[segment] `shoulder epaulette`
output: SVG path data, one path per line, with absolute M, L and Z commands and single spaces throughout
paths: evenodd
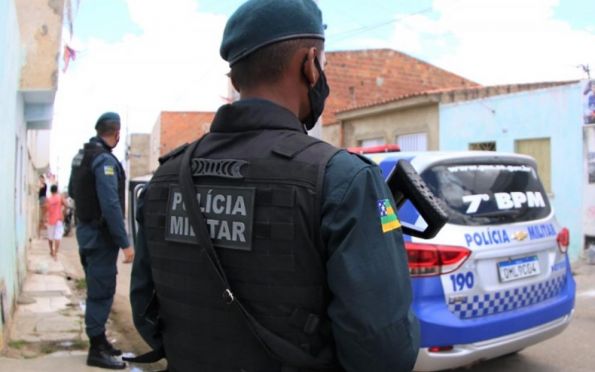
M 309 136 L 304 134 L 293 132 L 295 133 L 290 133 L 280 138 L 277 142 L 272 148 L 272 151 L 277 154 L 287 158 L 293 158 L 299 153 L 303 151 L 307 148 L 313 145 L 322 141 L 314 137 Z
M 349 152 L 349 154 L 357 156 L 357 157 L 365 163 L 368 164 L 373 165 L 377 165 L 376 163 L 369 158 L 361 154 L 354 152 L 347 151 Z
M 190 144 L 186 143 L 165 154 L 158 159 L 160 165 L 164 163 L 170 159 L 175 157 L 184 152 L 184 151 L 189 145 Z

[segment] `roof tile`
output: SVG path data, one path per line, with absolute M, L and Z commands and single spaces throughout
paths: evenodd
M 467 88 L 480 86 L 479 84 L 400 52 L 389 49 L 369 49 L 365 50 L 326 52 L 327 64 L 325 71 L 331 90 L 331 94 L 327 100 L 323 118 L 324 124 L 331 124 L 337 121 L 335 114 L 351 107 L 365 106 L 391 98 L 429 90 L 449 88 Z

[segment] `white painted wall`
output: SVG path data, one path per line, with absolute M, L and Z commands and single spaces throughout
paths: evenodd
M 29 152 L 32 161 L 35 168 L 42 169 L 49 167 L 50 153 L 50 138 L 51 130 L 30 130 L 27 135 L 29 140 L 27 140 Z

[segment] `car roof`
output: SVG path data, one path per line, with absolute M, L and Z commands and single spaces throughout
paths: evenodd
M 378 164 L 383 168 L 388 167 L 392 168 L 395 163 L 402 159 L 409 160 L 419 173 L 431 165 L 437 163 L 460 160 L 463 161 L 474 161 L 481 160 L 493 162 L 496 161 L 509 161 L 521 162 L 534 165 L 535 161 L 531 156 L 515 153 L 487 151 L 421 151 L 417 152 L 392 152 L 365 154 L 365 156 Z

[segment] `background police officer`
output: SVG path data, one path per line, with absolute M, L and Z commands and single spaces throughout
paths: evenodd
M 219 108 L 208 134 L 190 146 L 175 151 L 161 159 L 162 163 L 141 198 L 140 225 L 131 286 L 131 302 L 136 328 L 155 350 L 164 350 L 171 371 L 407 371 L 413 368 L 419 345 L 419 326 L 411 311 L 411 287 L 400 225 L 392 196 L 375 164 L 306 135 L 321 115 L 329 90 L 324 73 L 324 28 L 320 11 L 312 0 L 248 0 L 231 16 L 226 25 L 220 52 L 231 67 L 231 80 L 241 97 L 239 101 Z M 215 270 L 217 258 L 210 262 L 210 244 L 198 241 L 183 216 L 190 216 L 188 205 L 199 199 L 206 229 L 224 273 Z M 189 168 L 196 195 L 184 198 L 185 208 L 180 208 L 180 194 Z M 222 227 L 235 224 L 241 233 L 235 237 Z
M 81 261 L 86 275 L 87 295 L 85 316 L 86 332 L 90 340 L 90 348 L 87 361 L 87 365 L 113 369 L 123 369 L 127 365 L 116 357 L 121 355 L 121 351 L 113 347 L 108 341 L 105 334 L 105 327 L 111 308 L 116 287 L 117 259 L 121 247 L 125 263 L 131 263 L 134 257 L 134 249 L 130 246 L 124 223 L 124 210 L 125 175 L 121 164 L 112 153 L 112 149 L 117 145 L 120 139 L 120 118 L 117 113 L 107 112 L 98 117 L 95 128 L 97 134 L 86 143 L 73 160 L 69 189 L 70 196 L 75 200 L 78 223 L 76 233 Z

